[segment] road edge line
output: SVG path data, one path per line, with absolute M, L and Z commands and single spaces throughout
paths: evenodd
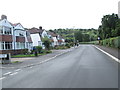
M 93 46 L 99 50 L 113 59 L 119 63 L 120 63 L 120 60 L 107 52 L 94 45 Z

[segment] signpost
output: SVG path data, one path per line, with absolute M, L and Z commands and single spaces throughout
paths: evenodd
M 2 64 L 7 64 L 11 63 L 11 54 L 10 53 L 8 54 L 0 54 L 0 59 Z

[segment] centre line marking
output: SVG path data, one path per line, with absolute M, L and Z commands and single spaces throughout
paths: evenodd
M 16 72 L 9 75 L 14 75 L 18 73 L 19 72 Z
M 6 78 L 7 77 L 4 77 L 0 78 L 0 80 L 2 80 Z
M 9 72 L 2 75 L 7 75 L 12 73 L 13 72 Z

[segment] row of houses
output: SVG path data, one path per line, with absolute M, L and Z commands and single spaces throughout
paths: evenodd
M 19 23 L 14 24 L 10 22 L 7 20 L 7 16 L 3 15 L 2 14 L 0 21 L 0 54 L 4 54 L 8 53 L 15 54 L 19 54 L 24 51 L 22 50 L 28 49 L 29 51 L 33 49 L 34 46 L 42 46 L 43 50 L 45 48 L 43 42 L 42 43 L 42 38 L 48 37 L 51 41 L 51 46 L 53 47 L 57 45 L 61 45 L 65 44 L 65 40 L 59 35 L 53 32 L 44 30 L 44 29 L 41 28 L 43 27 L 35 28 L 36 27 L 28 29 L 25 28 Z

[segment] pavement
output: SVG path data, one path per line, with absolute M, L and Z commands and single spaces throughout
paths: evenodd
M 118 63 L 113 59 L 96 48 L 92 45 L 80 45 L 80 47 L 73 49 L 72 50 L 58 56 L 40 64 L 24 68 L 15 68 L 14 67 L 13 72 L 8 72 L 3 75 L 0 79 L 1 82 L 2 80 L 2 88 L 118 88 L 119 85 L 118 80 L 118 73 L 119 63 Z M 39 60 L 42 58 L 38 57 L 38 61 Z M 9 69 L 4 69 L 4 71 L 7 70 Z
M 52 53 L 49 54 L 36 57 L 32 57 L 18 58 L 11 58 L 11 62 L 19 61 L 17 63 L 5 64 L 1 65 L 3 66 L 1 67 L 0 68 L 4 69 L 9 68 L 16 68 L 29 67 L 29 66 L 41 63 L 43 61 L 47 60 L 51 58 L 53 58 L 60 55 L 68 52 L 72 50 L 74 48 L 72 47 L 73 48 L 62 50 L 52 50 Z

